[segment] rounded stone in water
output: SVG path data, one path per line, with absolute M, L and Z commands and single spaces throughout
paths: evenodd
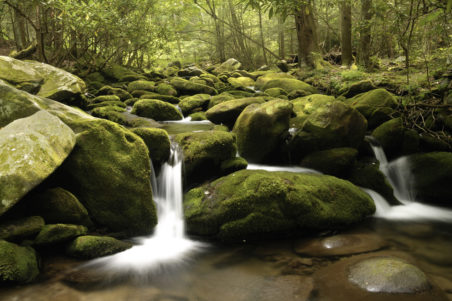
M 385 257 L 378 257 L 374 258 L 363 260 L 350 267 L 348 277 L 349 281 L 357 285 L 361 288 L 370 292 L 381 293 L 416 293 L 426 291 L 431 287 L 425 274 L 417 267 L 397 258 Z

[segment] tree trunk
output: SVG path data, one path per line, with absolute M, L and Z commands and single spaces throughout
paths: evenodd
M 262 19 L 262 13 L 260 7 L 258 12 L 259 18 L 259 22 L 260 36 L 262 47 L 263 56 L 264 60 L 264 62 L 267 66 L 268 62 L 265 47 L 265 43 L 263 30 Z
M 343 0 L 340 5 L 341 5 L 341 35 L 342 61 L 342 65 L 346 66 L 350 66 L 353 60 L 352 53 L 351 28 L 352 30 L 351 15 L 351 3 L 347 0 Z
M 307 65 L 314 68 L 315 64 L 314 58 L 311 52 L 315 52 L 319 51 L 317 40 L 317 36 L 314 16 L 314 12 L 312 8 L 312 0 L 308 0 L 302 3 L 299 9 L 295 11 L 295 21 L 297 33 L 298 45 L 298 55 L 300 65 L 303 61 Z
M 360 47 L 358 55 L 358 59 L 359 63 L 367 69 L 371 68 L 370 67 L 370 58 L 371 28 L 371 19 L 373 14 L 372 11 L 372 0 L 361 0 L 361 26 Z
M 285 57 L 285 28 L 284 19 L 280 17 L 278 20 L 279 34 L 278 33 L 279 41 L 279 55 L 281 59 L 284 59 Z

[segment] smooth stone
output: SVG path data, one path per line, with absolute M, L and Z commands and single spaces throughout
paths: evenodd
M 343 234 L 341 235 L 337 235 L 320 239 L 311 240 L 307 242 L 305 241 L 296 242 L 294 247 L 295 253 L 315 257 L 342 256 L 368 252 L 378 250 L 388 245 L 379 236 L 372 234 Z
M 12 122 L 0 130 L 0 170 L 0 216 L 13 206 L 26 194 L 44 180 L 60 166 L 74 148 L 76 140 L 74 132 L 58 118 L 44 111 L 39 111 L 30 117 L 19 119 Z
M 114 254 L 120 252 L 124 251 L 132 247 L 132 244 L 118 240 L 112 237 L 102 236 L 80 236 L 75 239 L 68 245 L 67 250 L 68 255 L 75 257 L 87 259 L 95 258 Z
M 348 275 L 350 281 L 361 288 L 370 292 L 381 293 L 408 293 L 412 294 L 425 291 L 431 287 L 425 274 L 417 267 L 398 258 L 392 257 L 376 257 L 374 258 L 366 259 L 351 266 Z

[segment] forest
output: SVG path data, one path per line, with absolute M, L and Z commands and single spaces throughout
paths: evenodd
M 0 300 L 151 301 L 247 301 L 452 300 L 452 125 L 452 0 L 0 0 Z

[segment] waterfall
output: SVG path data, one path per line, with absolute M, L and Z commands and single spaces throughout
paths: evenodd
M 152 236 L 143 238 L 137 239 L 137 245 L 123 252 L 94 260 L 85 266 L 93 266 L 111 272 L 132 273 L 135 275 L 146 275 L 162 268 L 168 265 L 175 265 L 180 264 L 186 261 L 188 255 L 200 250 L 204 244 L 189 239 L 185 235 L 184 227 L 182 175 L 182 154 L 178 146 L 173 144 L 171 150 L 171 155 L 169 161 L 162 166 L 160 174 L 156 181 L 151 179 L 153 183 L 154 197 L 157 207 L 158 223 Z
M 445 222 L 452 222 L 452 210 L 428 205 L 416 202 L 415 195 L 414 178 L 410 170 L 409 161 L 407 157 L 401 157 L 389 163 L 383 149 L 373 137 L 366 137 L 369 141 L 376 158 L 380 164 L 380 170 L 386 177 L 394 189 L 394 196 L 399 200 L 402 205 L 392 206 L 378 193 L 369 189 L 364 189 L 371 197 L 374 201 L 376 208 L 375 216 L 381 218 L 399 220 L 433 220 Z

